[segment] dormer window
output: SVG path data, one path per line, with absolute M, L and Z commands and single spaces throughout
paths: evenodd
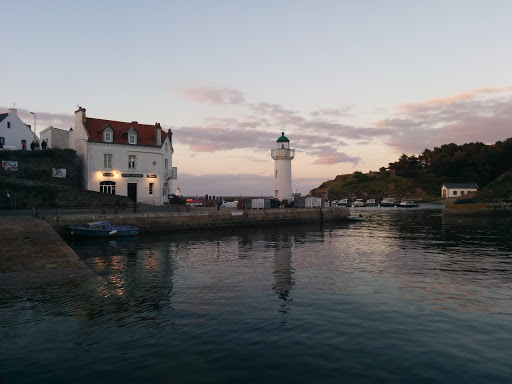
M 112 127 L 109 125 L 108 125 L 104 128 L 103 133 L 103 140 L 106 142 L 113 142 L 113 135 L 114 131 Z
M 137 144 L 137 135 L 138 133 L 136 129 L 132 127 L 127 131 L 128 139 L 128 144 L 134 145 Z

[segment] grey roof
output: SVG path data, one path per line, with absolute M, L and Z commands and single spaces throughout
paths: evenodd
M 5 114 L 0 114 L 0 122 L 4 120 L 8 115 L 8 113 L 3 113 Z
M 477 184 L 475 183 L 443 183 L 443 187 L 444 186 L 448 189 L 477 189 L 479 188 Z

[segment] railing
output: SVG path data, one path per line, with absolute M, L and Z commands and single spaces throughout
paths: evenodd
M 293 149 L 280 148 L 278 149 L 272 149 L 271 152 L 271 157 L 274 159 L 293 159 L 295 155 L 295 150 Z

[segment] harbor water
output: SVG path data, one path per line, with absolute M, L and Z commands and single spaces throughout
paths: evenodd
M 365 222 L 279 226 L 204 232 L 144 234 L 134 239 L 69 241 L 72 247 L 93 272 L 90 277 L 65 283 L 53 282 L 22 288 L 5 288 L 0 291 L 0 383 L 305 383 L 509 383 L 512 377 L 512 223 L 505 218 L 460 218 L 444 216 L 441 209 L 359 208 L 367 218 Z

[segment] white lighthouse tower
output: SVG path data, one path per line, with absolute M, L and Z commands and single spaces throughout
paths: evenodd
M 276 148 L 271 150 L 271 155 L 275 162 L 274 171 L 274 198 L 275 198 L 281 201 L 286 200 L 291 204 L 292 198 L 292 188 L 291 165 L 291 161 L 295 155 L 295 150 L 289 148 L 289 140 L 282 131 L 282 135 L 276 141 L 277 145 Z

